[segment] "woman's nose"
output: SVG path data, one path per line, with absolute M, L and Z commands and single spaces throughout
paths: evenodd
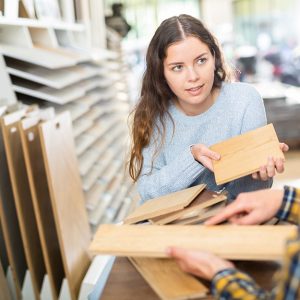
M 189 67 L 188 70 L 188 80 L 191 81 L 197 81 L 199 79 L 199 75 L 197 71 L 194 67 Z

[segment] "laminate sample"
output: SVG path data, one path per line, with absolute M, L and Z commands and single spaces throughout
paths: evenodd
M 191 202 L 205 187 L 204 183 L 190 188 L 173 193 L 150 200 L 146 201 L 143 205 L 140 206 L 124 220 L 124 223 L 130 224 L 149 219 L 172 212 L 177 211 L 182 209 L 191 203 Z
M 188 206 L 181 210 L 160 216 L 153 218 L 150 219 L 151 222 L 158 225 L 162 225 L 167 224 L 188 214 L 194 214 L 198 212 L 196 211 L 202 210 L 207 207 L 214 205 L 221 202 L 225 201 L 227 198 L 224 194 L 218 194 L 214 192 L 208 190 L 204 190 L 198 194 L 195 198 Z
M 21 235 L 25 251 L 25 255 L 29 270 L 36 299 L 40 299 L 40 293 L 44 277 L 46 273 L 45 265 L 41 247 L 41 243 L 38 231 L 36 219 L 34 211 L 33 202 L 30 191 L 28 177 L 26 171 L 26 167 L 22 147 L 20 134 L 18 126 L 18 122 L 14 122 L 10 123 L 9 117 L 2 117 L 1 122 L 5 148 L 7 156 L 8 167 L 12 185 L 17 214 L 20 225 Z
M 141 257 L 167 257 L 166 250 L 168 246 L 177 246 L 195 250 L 208 251 L 227 259 L 242 260 L 281 260 L 283 257 L 286 239 L 293 234 L 295 234 L 296 227 L 292 225 L 282 225 L 274 226 L 270 225 L 256 226 L 240 226 L 220 225 L 216 226 L 186 225 L 174 225 L 170 226 L 150 225 L 107 225 L 100 225 L 89 248 L 90 252 L 96 254 L 109 254 L 118 256 Z
M 51 288 L 53 299 L 58 299 L 59 294 L 65 274 L 59 244 L 57 230 L 55 225 L 53 209 L 51 203 L 50 195 L 43 158 L 38 126 L 39 118 L 24 119 L 18 124 L 21 136 L 22 146 L 24 154 L 27 174 L 35 212 L 39 234 L 41 241 L 42 249 L 46 268 Z
M 0 263 L 0 296 L 0 300 L 10 300 L 11 298 L 11 297 L 7 281 L 2 267 L 1 260 Z
M 6 247 L 9 264 L 10 265 L 18 299 L 21 299 L 21 290 L 24 282 L 27 265 L 20 229 L 20 224 L 17 215 L 15 203 L 8 169 L 7 160 L 3 139 L 2 130 L 0 130 L 0 219 L 3 231 L 3 236 Z
M 279 142 L 274 128 L 272 124 L 270 124 L 263 127 L 261 127 L 230 139 L 214 145 L 210 147 L 210 149 L 220 154 L 222 158 L 218 161 L 213 161 L 213 165 L 216 183 L 220 185 L 241 177 L 257 172 L 259 168 L 267 163 L 268 157 L 281 158 L 285 158 L 279 147 Z
M 175 300 L 192 299 L 205 296 L 209 291 L 209 289 L 193 276 L 181 270 L 175 260 L 160 258 L 131 258 L 130 260 L 139 272 L 158 295 L 164 300 Z
M 81 183 L 72 132 L 71 120 L 69 112 L 65 112 L 54 119 L 43 123 L 39 125 L 39 130 L 45 165 L 47 178 L 57 231 L 65 270 L 73 300 L 77 299 L 81 282 L 90 264 L 90 258 L 87 251 L 91 238 Z

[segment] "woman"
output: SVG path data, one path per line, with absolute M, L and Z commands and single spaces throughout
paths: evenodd
M 201 183 L 206 183 L 209 190 L 218 190 L 224 187 L 228 190 L 230 200 L 242 191 L 250 191 L 270 187 L 275 171 L 282 172 L 285 164 L 282 160 L 270 157 L 266 163 L 257 174 L 233 181 L 223 186 L 217 186 L 215 182 L 212 167 L 212 160 L 218 160 L 221 156 L 207 148 L 216 143 L 256 128 L 266 124 L 266 117 L 263 102 L 256 90 L 247 84 L 229 82 L 229 75 L 225 68 L 220 48 L 212 34 L 208 31 L 200 21 L 188 15 L 182 15 L 164 20 L 155 33 L 149 45 L 146 58 L 147 66 L 143 80 L 140 100 L 136 107 L 134 114 L 132 133 L 133 141 L 129 166 L 129 171 L 132 178 L 138 181 L 138 187 L 142 200 L 146 200 L 183 189 Z M 282 144 L 282 149 L 287 151 L 287 146 Z

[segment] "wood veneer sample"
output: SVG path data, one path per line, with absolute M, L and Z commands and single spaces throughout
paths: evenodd
M 21 236 L 19 220 L 18 220 L 14 198 L 8 169 L 7 160 L 2 134 L 2 130 L 0 130 L 0 203 L 0 219 L 3 232 L 3 238 L 5 243 L 9 264 L 10 265 L 18 299 L 21 299 L 21 290 L 24 282 L 27 265 L 23 244 Z
M 0 296 L 0 300 L 10 300 L 11 298 L 11 297 L 7 281 L 2 267 L 1 260 L 0 263 Z
M 20 134 L 18 126 L 18 122 L 11 122 L 9 116 L 1 118 L 1 121 L 4 143 L 7 156 L 8 167 L 12 185 L 17 214 L 20 225 L 21 235 L 24 247 L 26 259 L 31 278 L 36 299 L 40 299 L 40 293 L 44 277 L 46 273 L 45 265 L 41 247 L 41 243 L 38 231 L 36 219 L 34 211 L 33 203 L 30 191 L 28 177 L 26 171 L 26 167 L 22 147 Z
M 204 189 L 206 185 L 202 184 L 183 190 L 163 196 L 153 199 L 147 201 L 139 207 L 124 220 L 124 223 L 130 224 L 149 219 L 172 212 L 180 210 L 189 205 L 194 198 Z
M 282 260 L 284 252 L 286 240 L 291 234 L 295 234 L 296 227 L 292 225 L 286 225 L 242 226 L 220 225 L 216 226 L 174 225 L 167 226 L 153 225 L 107 225 L 100 225 L 89 248 L 90 252 L 96 254 L 107 254 L 119 256 L 140 257 L 167 257 L 166 250 L 168 246 L 177 246 L 191 249 L 211 252 L 223 258 L 237 260 Z
M 215 192 L 207 190 L 204 190 L 197 195 L 197 196 L 188 206 L 181 210 L 153 218 L 150 219 L 151 222 L 158 225 L 162 225 L 167 224 L 173 221 L 182 217 L 187 214 L 192 213 L 194 213 L 205 208 L 213 205 L 217 203 L 225 201 L 228 198 L 223 194 L 218 194 Z
M 222 158 L 218 161 L 213 161 L 213 165 L 216 183 L 220 185 L 241 177 L 257 172 L 259 168 L 267 163 L 268 157 L 281 158 L 285 158 L 281 150 L 280 151 L 279 143 L 273 124 L 271 124 L 261 127 L 230 139 L 214 145 L 210 147 L 210 149 L 220 154 Z
M 197 279 L 191 275 L 182 271 L 174 259 L 154 258 L 130 258 L 130 260 L 139 272 L 162 300 L 179 300 L 199 298 L 209 294 L 209 289 Z
M 39 125 L 39 129 L 44 161 L 46 168 L 47 181 L 49 186 L 50 194 L 59 241 L 65 270 L 71 292 L 72 300 L 77 299 L 81 283 L 90 263 L 90 258 L 87 251 L 91 238 L 84 198 L 81 183 L 72 132 L 71 120 L 69 112 L 65 112 L 54 119 L 43 123 Z
M 59 244 L 57 230 L 55 225 L 53 209 L 51 203 L 50 195 L 43 158 L 38 126 L 39 118 L 32 118 L 30 119 L 25 119 L 18 123 L 19 127 L 26 166 L 29 183 L 39 234 L 41 240 L 42 250 L 44 256 L 45 264 L 51 288 L 53 299 L 58 299 L 59 294 L 65 274 Z

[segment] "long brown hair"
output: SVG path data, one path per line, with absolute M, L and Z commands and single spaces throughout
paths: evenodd
M 140 99 L 132 113 L 134 113 L 131 133 L 132 135 L 132 141 L 129 165 L 129 175 L 136 181 L 140 175 L 143 165 L 143 161 L 142 150 L 149 145 L 149 144 L 155 129 L 158 134 L 154 142 L 156 143 L 155 155 L 159 152 L 163 144 L 165 135 L 165 118 L 168 117 L 172 120 L 174 128 L 174 123 L 168 111 L 169 104 L 175 96 L 169 87 L 165 79 L 163 64 L 166 54 L 167 49 L 170 45 L 183 40 L 188 36 L 192 36 L 197 38 L 207 45 L 210 51 L 215 56 L 215 68 L 213 88 L 219 88 L 224 80 L 228 77 L 223 60 L 222 54 L 217 42 L 213 35 L 206 28 L 201 21 L 191 16 L 182 14 L 181 15 L 169 18 L 163 21 L 156 31 L 149 44 L 146 56 L 146 69 L 143 78 Z

